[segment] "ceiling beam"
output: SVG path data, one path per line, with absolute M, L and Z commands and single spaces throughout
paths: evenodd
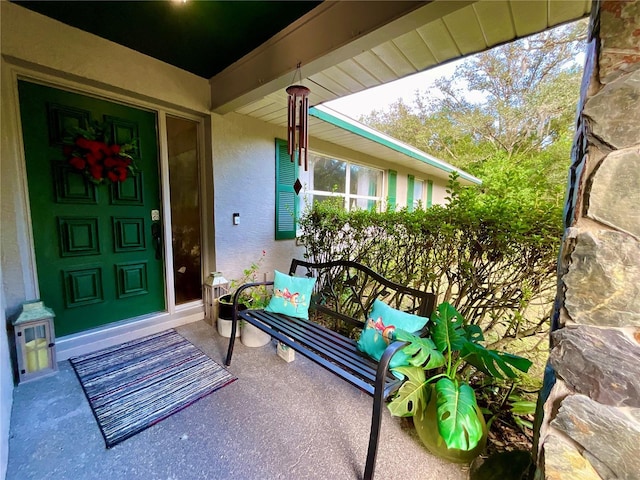
M 237 109 L 289 85 L 298 63 L 302 65 L 302 76 L 308 77 L 382 43 L 477 1 L 473 0 L 393 1 L 335 1 L 327 0 L 262 45 L 210 79 L 212 111 L 223 114 Z

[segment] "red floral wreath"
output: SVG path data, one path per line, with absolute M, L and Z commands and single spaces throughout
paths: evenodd
M 73 145 L 64 145 L 64 153 L 69 159 L 69 164 L 79 171 L 83 172 L 88 179 L 96 184 L 100 184 L 104 181 L 117 182 L 125 182 L 129 173 L 135 173 L 132 156 L 128 152 L 134 149 L 131 144 L 122 145 L 109 143 L 104 134 L 106 130 L 100 126 L 86 130 L 80 130 L 73 141 Z

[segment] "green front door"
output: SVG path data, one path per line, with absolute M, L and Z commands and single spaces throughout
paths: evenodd
M 20 106 L 33 234 L 41 300 L 54 310 L 56 335 L 62 336 L 118 321 L 165 310 L 165 290 L 162 253 L 157 126 L 155 113 L 27 82 L 19 81 Z M 107 181 L 97 186 L 69 163 L 69 152 L 63 147 L 74 127 L 85 128 L 96 121 L 105 126 L 115 144 L 133 144 L 132 154 L 137 171 L 122 181 Z

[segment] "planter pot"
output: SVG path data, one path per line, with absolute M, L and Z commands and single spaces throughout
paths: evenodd
M 218 317 L 217 322 L 217 330 L 219 334 L 223 337 L 227 338 L 231 337 L 232 321 Z M 241 334 L 241 328 L 238 326 L 235 337 L 238 338 Z
M 487 438 L 487 430 L 483 415 L 478 406 L 476 412 L 483 428 L 483 435 L 476 447 L 468 451 L 448 448 L 445 443 L 438 430 L 437 423 L 436 396 L 435 391 L 432 390 L 429 401 L 426 408 L 422 411 L 416 413 L 413 418 L 418 435 L 423 443 L 431 453 L 439 457 L 455 463 L 470 463 L 479 455 L 483 452 L 486 446 Z
M 217 331 L 222 336 L 228 338 L 231 336 L 231 331 L 233 315 L 233 311 L 232 298 L 231 294 L 227 294 L 218 299 Z M 240 337 L 241 333 L 240 324 L 236 331 L 236 338 Z M 243 310 L 247 307 L 242 304 L 239 304 L 239 310 Z
M 244 323 L 241 333 L 241 340 L 244 345 L 250 347 L 260 347 L 265 345 L 269 343 L 271 339 L 270 335 L 265 333 L 256 327 L 248 323 Z

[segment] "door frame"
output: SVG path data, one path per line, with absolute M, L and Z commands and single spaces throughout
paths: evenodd
M 207 219 L 213 219 L 213 203 L 206 201 L 211 198 L 213 181 L 212 162 L 207 162 L 206 158 L 211 158 L 211 151 L 206 149 L 208 132 L 205 127 L 210 125 L 207 114 L 179 108 L 175 106 L 109 90 L 108 86 L 104 87 L 65 78 L 61 76 L 8 62 L 2 59 L 3 69 L 2 87 L 4 111 L 12 114 L 3 115 L 3 120 L 10 123 L 8 131 L 12 132 L 10 149 L 14 152 L 9 161 L 15 162 L 14 171 L 18 172 L 15 200 L 17 239 L 21 265 L 25 300 L 36 299 L 40 296 L 35 252 L 20 112 L 18 89 L 18 79 L 154 112 L 157 116 L 158 144 L 160 166 L 159 177 L 163 217 L 165 289 L 166 311 L 128 319 L 56 339 L 57 360 L 62 360 L 187 323 L 204 319 L 204 307 L 201 299 L 178 306 L 175 305 L 171 219 L 169 188 L 168 143 L 165 118 L 169 115 L 196 121 L 198 128 L 200 185 L 201 257 L 203 279 L 207 265 L 214 264 L 212 255 L 206 246 L 213 240 L 213 220 L 209 223 Z

